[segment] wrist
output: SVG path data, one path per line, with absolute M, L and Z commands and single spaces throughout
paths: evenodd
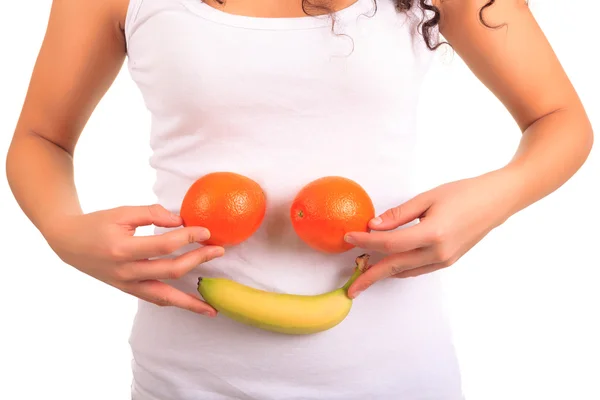
M 58 244 L 63 242 L 65 237 L 69 236 L 76 218 L 83 215 L 83 213 L 79 214 L 62 214 L 54 215 L 45 219 L 38 225 L 38 229 L 46 241 L 51 247 L 55 248 Z
M 525 166 L 517 163 L 510 163 L 503 167 L 487 174 L 493 183 L 492 193 L 498 198 L 497 205 L 501 221 L 504 222 L 512 216 L 535 202 L 535 197 L 531 189 L 535 187 L 534 181 L 536 177 L 532 177 Z
M 501 225 L 507 220 L 526 206 L 524 200 L 524 193 L 527 185 L 521 169 L 513 165 L 509 165 L 485 174 L 479 177 L 485 182 L 481 190 L 485 191 L 492 199 L 490 212 L 494 215 L 493 222 L 494 227 Z

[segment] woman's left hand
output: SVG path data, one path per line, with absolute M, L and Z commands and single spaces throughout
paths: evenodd
M 501 224 L 510 216 L 514 198 L 515 182 L 503 174 L 504 171 L 497 171 L 477 177 L 448 183 L 418 195 L 400 206 L 392 208 L 372 220 L 369 225 L 371 232 L 347 232 L 346 241 L 360 248 L 384 253 L 388 255 L 373 265 L 350 285 L 348 293 L 353 298 L 379 280 L 391 277 L 401 278 L 412 277 L 432 272 L 452 265 L 483 238 L 493 229 Z M 393 230 L 417 219 L 421 220 L 416 225 Z

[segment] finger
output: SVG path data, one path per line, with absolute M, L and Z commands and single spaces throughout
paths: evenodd
M 391 230 L 406 224 L 422 216 L 432 204 L 432 201 L 428 195 L 428 193 L 423 193 L 396 207 L 391 208 L 387 210 L 382 214 L 372 219 L 369 223 L 369 227 L 374 230 Z
M 194 295 L 182 292 L 167 284 L 156 280 L 150 280 L 136 283 L 131 290 L 130 293 L 144 300 L 160 306 L 172 306 L 187 310 L 212 317 L 216 316 L 218 311 Z
M 139 260 L 168 255 L 184 246 L 195 243 L 200 243 L 206 240 L 210 237 L 210 233 L 206 228 L 200 227 L 184 227 L 156 235 L 129 237 L 124 240 L 123 251 L 126 255 L 128 260 Z
M 406 252 L 386 257 L 377 263 L 373 265 L 363 273 L 352 283 L 348 289 L 348 297 L 355 298 L 362 292 L 378 281 L 394 276 L 408 270 L 432 264 L 435 258 L 435 254 L 427 248 L 420 248 Z
M 395 231 L 391 232 L 380 232 L 376 231 L 366 232 L 350 232 L 345 235 L 345 241 L 362 249 L 376 251 L 389 254 L 395 253 L 406 252 L 418 248 L 427 246 L 430 241 L 430 232 L 427 224 L 422 222 L 413 226 Z
M 157 204 L 142 206 L 123 206 L 115 209 L 119 216 L 119 222 L 130 225 L 133 227 L 152 225 L 162 227 L 174 227 L 181 226 L 183 222 L 180 216 L 169 211 L 161 205 Z
M 224 252 L 223 248 L 219 246 L 204 246 L 200 248 L 183 254 L 175 258 L 169 259 L 164 258 L 155 260 L 143 260 L 126 265 L 126 277 L 130 280 L 136 280 L 140 281 L 152 279 L 161 280 L 179 279 L 199 265 L 207 262 L 213 259 L 223 256 Z
M 415 277 L 426 274 L 431 273 L 436 271 L 447 267 L 447 263 L 436 263 L 403 271 L 393 276 L 393 278 L 408 278 Z

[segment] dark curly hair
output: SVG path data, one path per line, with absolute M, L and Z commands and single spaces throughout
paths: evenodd
M 423 14 L 419 23 L 418 28 L 424 39 L 426 45 L 430 50 L 434 50 L 444 44 L 449 44 L 446 42 L 438 42 L 438 28 L 441 17 L 440 10 L 435 6 L 428 3 L 428 0 L 394 0 L 396 8 L 399 12 L 408 12 L 412 10 L 414 5 L 417 4 Z M 302 8 L 305 14 L 309 16 L 313 16 L 322 13 L 331 13 L 331 9 L 327 4 L 332 0 L 316 0 L 320 2 L 312 0 L 300 0 L 302 3 Z M 479 9 L 479 18 L 482 24 L 489 28 L 497 28 L 500 26 L 490 26 L 484 21 L 483 14 L 486 9 L 494 5 L 495 0 L 489 0 Z M 377 10 L 377 0 L 373 0 L 375 13 Z M 226 0 L 215 0 L 220 4 L 224 4 Z M 332 20 L 332 29 L 336 21 Z
M 436 29 L 440 21 L 440 11 L 437 7 L 427 3 L 426 0 L 418 0 L 419 7 L 425 12 L 429 12 L 432 16 L 428 19 L 423 19 L 421 22 L 421 30 L 426 44 L 429 49 L 434 50 L 438 47 L 447 42 L 437 42 L 437 36 L 435 41 L 434 38 L 436 32 Z M 483 15 L 484 11 L 495 3 L 495 0 L 488 0 L 479 10 L 479 21 L 485 26 L 489 28 L 497 28 L 500 26 L 492 26 L 487 24 L 484 20 Z M 413 7 L 414 0 L 396 0 L 396 8 L 403 13 L 409 10 Z M 373 0 L 376 4 L 377 0 Z

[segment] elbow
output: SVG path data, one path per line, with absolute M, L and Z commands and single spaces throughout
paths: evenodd
M 19 151 L 18 149 L 19 145 L 17 140 L 13 139 L 7 151 L 5 161 L 5 177 L 9 190 L 14 194 L 15 190 L 15 186 L 18 180 L 18 156 Z
M 558 122 L 563 131 L 569 135 L 565 138 L 568 142 L 565 143 L 565 149 L 572 151 L 579 168 L 584 165 L 591 153 L 594 143 L 594 131 L 590 120 L 585 110 L 580 103 L 576 106 L 566 107 L 557 113 L 557 117 L 562 119 L 563 123 Z
M 15 135 L 12 140 L 5 155 L 5 178 L 9 186 L 12 190 L 17 179 L 19 167 L 19 157 L 23 157 L 23 153 L 22 148 L 23 146 L 22 141 L 19 135 Z
M 16 141 L 16 137 L 13 137 L 13 138 L 8 148 L 5 159 L 5 179 L 7 179 L 8 183 L 11 184 L 12 172 L 14 164 Z
M 585 117 L 582 117 L 581 142 L 581 163 L 582 165 L 586 162 L 590 155 L 594 145 L 594 133 L 593 128 L 589 119 L 586 115 Z
M 17 128 L 13 136 L 6 154 L 5 165 L 5 178 L 11 188 L 17 180 L 22 178 L 21 172 L 32 160 L 36 160 L 47 151 L 53 151 L 57 149 L 61 152 L 67 153 L 72 158 L 72 154 L 67 149 L 39 134 L 34 131 Z

